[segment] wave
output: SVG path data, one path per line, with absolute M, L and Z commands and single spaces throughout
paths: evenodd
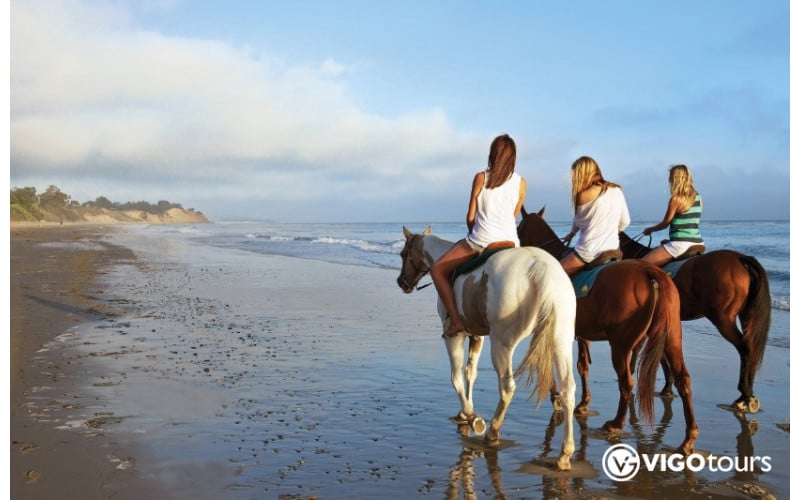
M 378 243 L 356 239 L 343 239 L 328 237 L 319 237 L 310 242 L 318 244 L 343 245 L 367 252 L 372 252 L 388 254 L 394 254 L 399 252 L 402 248 L 402 242 L 399 241 L 388 244 L 382 243 Z
M 252 233 L 248 233 L 243 236 L 248 239 L 252 239 L 272 241 L 296 241 L 309 240 L 309 238 L 301 238 L 286 236 L 275 235 L 261 234 Z
M 786 296 L 771 296 L 771 308 L 778 310 L 790 311 L 790 297 Z

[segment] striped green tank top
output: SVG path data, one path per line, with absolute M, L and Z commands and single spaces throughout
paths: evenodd
M 699 226 L 702 210 L 702 198 L 698 192 L 692 206 L 685 211 L 674 216 L 670 224 L 669 237 L 671 241 L 686 241 L 690 242 L 703 243 L 699 230 Z

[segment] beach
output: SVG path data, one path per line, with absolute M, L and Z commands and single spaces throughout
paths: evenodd
M 556 457 L 561 441 L 559 418 L 546 401 L 536 410 L 521 383 L 510 407 L 497 449 L 484 446 L 479 438 L 460 436 L 449 420 L 459 409 L 442 343 L 433 287 L 406 295 L 396 286 L 397 271 L 207 246 L 124 225 L 11 226 L 11 437 L 11 492 L 13 498 L 404 498 L 652 498 L 789 498 L 789 348 L 770 344 L 754 385 L 762 410 L 744 417 L 718 407 L 737 398 L 738 355 L 706 319 L 684 323 L 684 353 L 690 373 L 700 434 L 695 447 L 699 453 L 733 457 L 769 457 L 769 471 L 640 472 L 631 482 L 615 482 L 604 475 L 600 461 L 611 444 L 627 443 L 646 453 L 668 452 L 680 444 L 684 431 L 680 400 L 658 399 L 652 428 L 632 417 L 621 435 L 609 436 L 599 429 L 616 409 L 619 394 L 606 343 L 593 343 L 590 383 L 596 415 L 577 420 L 572 471 L 556 473 L 539 466 L 540 459 Z M 481 360 L 475 396 L 476 410 L 488 421 L 498 400 L 497 383 L 487 346 Z M 788 337 L 790 312 L 772 309 L 772 327 Z

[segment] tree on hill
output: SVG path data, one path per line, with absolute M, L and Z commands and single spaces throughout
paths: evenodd
M 11 204 L 10 208 L 12 220 L 39 220 L 42 216 L 42 212 L 39 206 L 39 201 L 38 196 L 34 187 L 25 187 L 11 190 L 10 199 Z
M 174 208 L 183 210 L 182 205 L 164 200 L 160 200 L 156 205 L 144 201 L 120 203 L 111 201 L 103 196 L 99 196 L 93 201 L 88 201 L 82 204 L 75 200 L 55 186 L 51 184 L 44 193 L 37 194 L 35 187 L 13 188 L 10 193 L 11 211 L 11 220 L 80 220 L 83 216 L 81 212 L 88 208 L 103 209 L 111 211 L 140 211 L 155 215 L 160 215 Z

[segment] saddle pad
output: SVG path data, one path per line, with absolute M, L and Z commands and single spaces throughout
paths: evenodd
M 487 261 L 489 257 L 500 251 L 515 247 L 504 247 L 500 247 L 487 249 L 470 260 L 456 268 L 452 276 L 453 281 L 460 275 L 469 273 L 481 266 Z
M 680 260 L 676 261 L 672 261 L 661 267 L 669 277 L 674 279 L 675 276 L 682 265 L 692 259 L 690 258 L 688 259 Z
M 613 262 L 609 262 L 586 271 L 582 271 L 576 274 L 572 279 L 574 290 L 577 298 L 584 297 L 589 294 L 598 273 Z

